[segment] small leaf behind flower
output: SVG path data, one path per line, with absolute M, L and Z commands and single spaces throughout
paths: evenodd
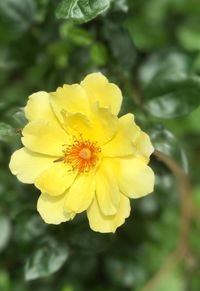
M 0 142 L 9 142 L 11 138 L 12 139 L 15 135 L 16 137 L 16 132 L 14 128 L 8 124 L 4 123 L 5 122 L 0 122 Z
M 27 281 L 48 276 L 54 273 L 60 269 L 66 261 L 68 259 L 69 253 L 67 246 L 59 242 L 54 239 L 49 237 L 48 240 L 45 240 L 42 245 L 41 245 L 37 248 L 35 250 L 32 254 L 28 259 L 25 266 L 25 278 Z

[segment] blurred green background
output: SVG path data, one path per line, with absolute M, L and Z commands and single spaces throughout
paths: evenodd
M 200 155 L 200 51 L 200 2 L 195 0 L 45 0 L 2 0 L 0 4 L 0 198 L 0 291 L 7 291 L 80 291 L 84 290 L 131 291 L 149 290 L 156 291 L 200 291 L 200 285 Z M 85 215 L 79 215 L 74 221 L 56 226 L 44 224 L 36 210 L 36 203 L 39 193 L 33 186 L 21 184 L 9 171 L 8 166 L 11 153 L 20 146 L 20 134 L 15 131 L 26 123 L 23 112 L 23 108 L 30 94 L 40 90 L 53 91 L 61 84 L 79 82 L 87 73 L 100 71 L 121 88 L 124 96 L 124 100 L 121 114 L 133 112 L 139 125 L 150 134 L 155 147 L 181 166 L 191 179 L 193 194 L 189 193 L 194 204 L 193 220 L 188 231 L 190 252 L 185 255 L 183 259 L 167 268 L 150 289 L 149 280 L 159 272 L 179 243 L 181 214 L 180 208 L 180 195 L 174 175 L 163 162 L 152 156 L 151 164 L 156 174 L 156 184 L 154 193 L 142 199 L 132 201 L 132 213 L 123 226 L 119 228 L 115 234 L 101 234 L 90 231 Z

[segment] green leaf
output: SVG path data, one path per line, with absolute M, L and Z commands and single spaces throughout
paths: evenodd
M 72 27 L 69 31 L 67 36 L 68 40 L 73 41 L 71 42 L 79 46 L 87 46 L 91 45 L 92 41 L 92 37 L 89 32 L 81 28 L 77 27 Z
M 160 118 L 172 118 L 189 114 L 191 112 L 197 108 L 200 104 L 200 77 L 191 72 L 192 68 L 191 65 L 192 61 L 189 57 L 177 52 L 170 52 L 166 54 L 161 54 L 145 65 L 142 68 L 140 72 L 144 88 L 143 90 L 145 99 L 146 99 L 144 107 L 151 115 Z M 153 66 L 151 67 L 152 62 Z
M 163 88 L 166 88 L 167 93 L 163 94 L 158 91 L 154 99 L 145 103 L 145 109 L 153 116 L 160 118 L 173 118 L 181 116 L 186 115 L 195 110 L 200 104 L 200 93 L 199 95 L 200 87 L 200 77 L 193 77 L 189 78 L 186 78 L 174 88 L 172 92 L 169 92 L 171 88 L 167 88 L 167 80 L 163 80 Z
M 1 251 L 5 248 L 9 241 L 11 233 L 11 224 L 9 218 L 6 216 L 2 216 L 1 214 L 0 219 L 0 228 L 1 232 L 0 239 L 0 251 Z
M 18 63 L 17 60 L 14 59 L 12 49 L 10 47 L 4 46 L 6 47 L 1 47 L 0 50 L 0 70 L 4 71 L 5 73 L 5 70 L 9 70 L 14 68 L 17 67 Z
M 0 1 L 0 35 L 2 35 L 1 28 L 1 23 L 5 30 L 9 32 L 9 37 L 15 36 L 19 33 L 26 31 L 34 20 L 36 12 L 36 8 L 35 1 L 31 0 L 6 0 L 4 1 Z M 6 35 L 5 38 L 7 37 Z
M 13 112 L 12 117 L 12 119 L 16 127 L 21 128 L 23 128 L 27 122 L 27 120 L 25 116 L 24 109 L 22 108 L 18 108 L 17 110 Z
M 16 132 L 13 127 L 8 124 L 4 123 L 5 122 L 0 122 L 0 141 L 3 142 L 9 142 L 12 138 L 16 136 Z
M 114 11 L 119 11 L 128 12 L 128 5 L 127 0 L 111 0 L 112 2 L 111 1 L 113 8 Z
M 149 132 L 152 142 L 155 148 L 156 149 L 171 157 L 177 161 L 183 168 L 187 173 L 188 171 L 188 164 L 187 157 L 183 148 L 183 147 L 180 142 L 172 132 L 160 125 L 156 125 L 155 127 L 152 126 L 150 131 Z
M 104 12 L 110 7 L 110 0 L 100 0 L 102 1 L 94 0 L 62 0 L 58 6 L 56 12 L 56 17 L 58 18 L 73 19 L 79 22 L 87 22 Z
M 177 38 L 178 38 L 180 43 L 183 48 L 189 51 L 199 51 L 200 49 L 200 36 L 199 21 L 195 22 L 197 23 L 193 22 L 185 23 L 185 25 L 180 26 L 177 31 Z
M 96 63 L 98 65 L 105 65 L 108 59 L 108 54 L 106 48 L 103 44 L 99 43 L 95 43 L 91 48 L 90 55 L 91 53 L 91 57 L 95 64 Z
M 164 45 L 167 41 L 168 36 L 166 32 L 164 27 L 158 23 L 152 23 L 152 21 L 148 21 L 145 17 L 141 18 L 141 16 L 131 17 L 126 20 L 125 25 L 126 29 L 127 29 L 134 44 L 139 50 L 144 50 L 146 51 L 163 47 Z
M 16 241 L 22 243 L 32 242 L 32 241 L 45 234 L 45 231 L 47 227 L 47 225 L 42 222 L 40 218 L 35 212 L 28 208 L 25 210 L 16 215 L 15 220 L 15 231 L 14 236 Z
M 61 268 L 68 258 L 69 253 L 68 248 L 67 246 L 61 243 L 50 237 L 48 237 L 43 243 L 43 244 L 36 249 L 28 259 L 25 266 L 25 278 L 27 281 L 36 279 L 37 278 L 45 277 L 56 272 L 57 271 Z
M 110 48 L 111 52 L 112 55 L 114 59 L 113 63 L 116 63 L 116 67 L 119 67 L 123 74 L 128 76 L 129 72 L 132 68 L 135 63 L 136 59 L 136 51 L 126 30 L 118 23 L 118 25 L 114 25 L 112 22 L 105 20 L 103 28 L 103 32 Z

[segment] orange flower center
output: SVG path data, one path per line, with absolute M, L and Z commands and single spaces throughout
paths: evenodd
M 88 140 L 83 140 L 82 138 L 79 140 L 75 140 L 73 144 L 68 146 L 67 147 L 63 152 L 64 152 L 64 162 L 70 164 L 73 170 L 78 170 L 79 173 L 91 171 L 90 170 L 95 167 L 99 159 L 99 154 L 101 151 L 96 142 L 92 142 Z

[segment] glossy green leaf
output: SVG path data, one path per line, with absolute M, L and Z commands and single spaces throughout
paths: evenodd
M 100 0 L 102 1 L 94 0 L 62 0 L 58 6 L 56 12 L 57 19 L 58 18 L 73 19 L 79 22 L 87 22 L 104 12 L 109 8 L 110 4 L 110 0 Z
M 145 105 L 145 109 L 153 116 L 160 118 L 173 118 L 181 116 L 186 115 L 195 110 L 200 104 L 200 97 L 199 93 L 200 85 L 200 78 L 196 79 L 191 79 L 184 80 L 181 86 L 173 91 L 165 94 L 160 94 L 152 100 L 147 102 Z
M 152 126 L 149 132 L 149 133 L 155 149 L 156 149 L 162 152 L 175 160 L 184 168 L 187 173 L 188 171 L 188 164 L 187 157 L 185 153 L 184 149 L 180 142 L 172 132 L 165 128 L 161 125 L 157 125 L 153 128 Z
M 33 280 L 37 278 L 45 277 L 56 272 L 57 271 L 61 268 L 68 258 L 69 253 L 67 245 L 65 245 L 59 242 L 52 238 L 48 237 L 49 238 L 46 238 L 42 245 L 37 248 L 31 255 L 28 259 L 25 266 L 25 279 L 29 281 L 29 280 Z
M 197 108 L 200 104 L 200 77 L 191 73 L 191 61 L 189 57 L 177 52 L 170 52 L 166 54 L 161 54 L 155 59 L 156 63 L 151 60 L 144 65 L 140 72 L 143 84 L 144 84 L 144 94 L 146 101 L 144 107 L 151 115 L 160 118 L 172 118 L 189 114 L 191 112 Z M 153 66 L 151 69 L 151 62 L 152 61 Z

